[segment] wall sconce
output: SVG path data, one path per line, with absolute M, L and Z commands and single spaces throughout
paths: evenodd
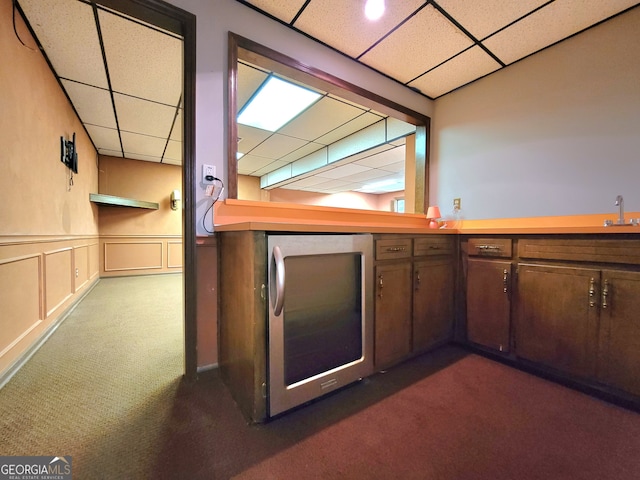
M 429 228 L 435 229 L 439 229 L 439 224 L 437 220 L 441 218 L 441 214 L 438 206 L 429 206 L 427 211 L 426 218 L 430 221 L 429 226 Z
M 177 210 L 178 208 L 178 203 L 181 199 L 181 194 L 180 190 L 176 189 L 172 191 L 170 199 L 171 201 L 171 209 L 173 210 Z

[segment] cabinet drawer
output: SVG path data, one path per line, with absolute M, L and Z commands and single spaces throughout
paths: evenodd
M 575 239 L 521 239 L 519 243 L 519 256 L 523 258 L 578 261 L 617 263 L 632 264 L 636 265 L 640 264 L 640 240 L 597 240 Z
M 468 255 L 472 256 L 493 257 L 510 258 L 512 255 L 512 239 L 496 238 L 473 238 L 468 240 Z
M 447 236 L 433 235 L 435 236 L 420 237 L 414 239 L 413 248 L 413 255 L 417 256 L 450 255 L 454 253 L 454 244 L 453 239 Z
M 397 239 L 390 239 L 376 240 L 375 244 L 376 258 L 378 260 L 384 260 L 404 258 L 411 257 L 412 249 L 411 251 L 412 241 L 410 238 L 399 238 Z

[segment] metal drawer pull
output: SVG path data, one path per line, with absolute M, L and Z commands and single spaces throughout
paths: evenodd
M 602 291 L 602 308 L 606 310 L 609 306 L 608 300 L 609 292 L 609 283 L 607 279 L 604 280 L 604 285 Z
M 477 245 L 477 247 L 475 247 L 479 250 L 486 251 L 493 251 L 491 252 L 497 251 L 501 251 L 502 247 L 499 245 Z
M 382 290 L 384 286 L 383 283 L 383 274 L 380 274 L 378 278 L 379 278 L 378 284 L 379 288 L 379 290 L 378 294 L 379 298 L 382 298 Z
M 508 273 L 507 269 L 504 269 L 503 272 L 503 291 L 504 293 L 508 293 Z
M 433 245 L 429 245 L 428 249 L 429 248 L 431 250 L 438 250 L 442 248 L 439 246 Z
M 589 287 L 589 306 L 591 307 L 595 307 L 595 299 L 594 301 L 595 295 L 595 280 L 592 276 L 592 278 L 590 278 Z M 604 296 L 604 291 L 603 294 Z
M 415 290 L 418 291 L 421 283 L 420 272 L 418 271 L 415 272 L 416 276 L 416 285 Z
M 398 252 L 405 251 L 406 249 L 406 247 L 387 247 L 386 251 L 391 252 Z

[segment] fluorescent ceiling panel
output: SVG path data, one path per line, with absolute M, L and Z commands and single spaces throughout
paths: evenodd
M 268 73 L 256 67 L 238 61 L 236 97 L 236 113 L 240 111 L 258 88 L 262 85 L 268 76 Z
M 298 115 L 321 97 L 321 95 L 311 90 L 273 76 L 271 76 L 261 87 L 256 94 L 242 110 L 238 116 L 237 123 L 275 132 Z
M 78 1 L 60 0 L 20 0 L 20 4 L 43 47 L 57 74 L 61 77 L 75 80 L 86 84 L 104 88 L 108 87 L 92 6 Z
M 387 0 L 387 7 L 384 15 L 377 21 L 371 21 L 366 18 L 364 12 L 364 2 L 349 0 L 324 0 L 320 1 L 311 1 L 296 21 L 294 27 L 302 30 L 323 42 L 336 48 L 352 57 L 357 57 L 388 33 L 399 23 L 403 21 L 423 4 L 424 0 L 404 0 L 400 2 L 396 0 Z
M 182 54 L 183 44 L 182 40 L 99 9 L 99 16 L 109 72 L 114 91 L 174 106 L 178 104 L 182 91 Z
M 412 18 L 359 59 L 364 63 L 403 82 L 407 82 L 472 45 L 472 41 L 468 37 L 432 6 L 428 5 Z

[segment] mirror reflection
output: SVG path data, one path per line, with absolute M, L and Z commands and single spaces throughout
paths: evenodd
M 307 77 L 291 75 L 292 69 L 272 61 L 261 62 L 261 56 L 253 54 L 243 56 L 244 49 L 238 49 L 236 85 L 237 171 L 237 198 L 241 199 L 400 212 L 414 212 L 415 192 L 416 125 L 394 117 L 367 103 L 365 97 L 355 102 L 353 95 L 335 88 L 323 88 L 323 82 L 314 82 Z M 301 98 L 302 104 L 297 106 L 296 98 Z

